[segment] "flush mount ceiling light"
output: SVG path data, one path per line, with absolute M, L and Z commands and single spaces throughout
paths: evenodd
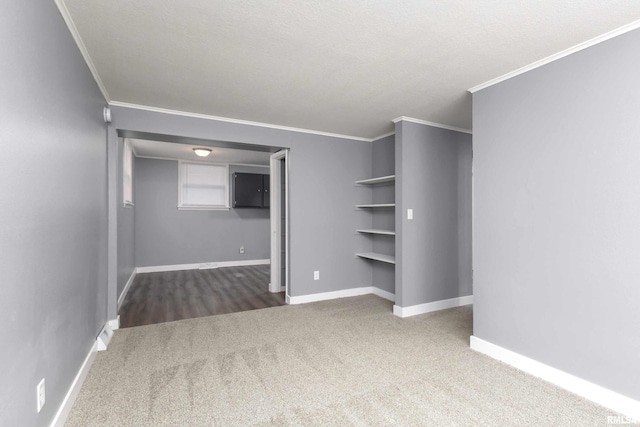
M 201 148 L 193 148 L 193 150 L 197 156 L 203 157 L 207 157 L 212 151 L 211 149 Z

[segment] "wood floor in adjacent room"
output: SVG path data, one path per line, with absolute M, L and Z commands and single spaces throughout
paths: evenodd
M 213 269 L 176 271 L 153 273 L 142 273 L 137 275 L 127 294 L 124 302 L 119 311 L 121 328 L 153 324 L 220 314 L 238 312 L 285 305 L 284 293 L 269 293 L 270 265 L 259 265 L 257 266 L 229 267 Z

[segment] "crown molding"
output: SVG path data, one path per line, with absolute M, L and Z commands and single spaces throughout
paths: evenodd
M 372 137 L 371 142 L 372 142 L 385 138 L 389 136 L 395 135 L 395 131 L 391 131 L 393 132 L 389 132 L 373 138 Z
M 101 79 L 95 66 L 71 16 L 69 11 L 63 1 L 64 0 L 54 0 L 55 3 L 73 38 L 83 57 L 101 92 L 107 103 L 110 103 L 111 99 Z
M 250 121 L 230 118 L 175 110 L 128 103 L 116 101 L 112 101 L 108 103 L 111 106 L 122 107 L 160 113 L 176 115 L 187 117 L 219 121 L 230 123 L 247 125 L 280 130 L 310 134 L 358 141 L 371 142 L 371 138 L 358 137 L 349 135 L 340 134 L 293 127 Z
M 400 121 L 405 121 L 435 127 L 459 132 L 463 133 L 472 134 L 472 131 L 468 129 L 456 127 L 438 123 L 422 120 L 404 116 L 399 117 L 392 120 L 393 123 L 397 123 Z
M 467 90 L 472 94 L 476 92 L 509 79 L 570 55 L 631 31 L 640 28 L 640 19 L 633 22 L 574 46 L 542 59 L 503 75 L 473 87 Z

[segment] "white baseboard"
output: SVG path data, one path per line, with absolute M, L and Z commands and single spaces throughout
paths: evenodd
M 532 359 L 471 335 L 470 340 L 470 348 L 477 351 L 558 386 L 634 420 L 640 420 L 640 402 L 562 371 Z
M 416 305 L 405 307 L 394 305 L 393 310 L 394 315 L 402 318 L 441 310 L 456 307 L 473 304 L 473 295 L 467 296 L 432 302 Z
M 118 311 L 123 303 L 131 285 L 133 282 L 136 276 L 138 268 L 134 268 L 129 278 L 118 299 L 117 305 Z
M 120 321 L 120 315 L 117 315 L 116 318 L 108 321 L 107 324 L 111 329 L 113 331 L 117 330 L 119 329 Z
M 59 408 L 51 424 L 51 427 L 63 427 L 85 380 L 96 356 L 98 344 L 96 341 L 90 350 L 79 370 Z
M 249 260 L 233 261 L 215 262 L 197 263 L 189 264 L 167 265 L 156 266 L 136 267 L 136 273 L 165 272 L 173 271 L 216 268 L 225 267 L 247 266 L 254 265 L 270 265 L 270 259 L 260 259 L 258 260 Z
M 394 302 L 395 302 L 395 294 L 391 293 L 392 292 L 385 291 L 376 287 L 371 287 L 371 293 L 389 301 Z
M 371 287 L 363 287 L 359 288 L 355 288 L 336 291 L 319 293 L 300 296 L 290 296 L 289 300 L 289 304 L 302 304 L 314 302 L 349 297 L 358 296 L 372 293 Z
M 396 297 L 392 294 L 375 287 L 366 287 L 354 288 L 336 291 L 319 293 L 300 296 L 292 296 L 288 297 L 287 303 L 292 305 L 297 304 L 303 304 L 313 302 L 329 300 L 348 297 L 359 296 L 369 294 L 374 294 L 386 299 L 393 301 Z

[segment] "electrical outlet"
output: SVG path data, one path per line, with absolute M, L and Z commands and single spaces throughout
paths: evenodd
M 245 249 L 244 246 L 241 246 L 239 250 L 239 251 L 240 254 L 244 254 L 245 253 Z
M 314 280 L 319 280 L 319 271 L 314 271 Z
M 409 220 L 413 220 L 413 209 L 407 209 L 407 219 Z
M 44 378 L 38 383 L 37 388 L 37 412 L 39 413 L 44 405 L 45 403 L 45 380 Z

